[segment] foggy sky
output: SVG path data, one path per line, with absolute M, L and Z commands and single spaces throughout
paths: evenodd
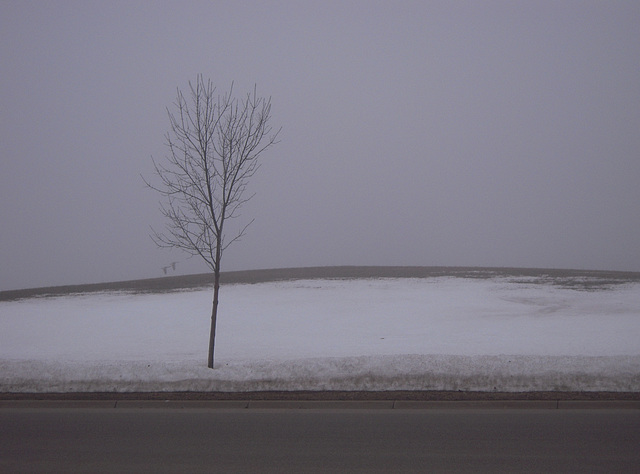
M 243 210 L 241 222 L 256 218 L 245 238 L 226 251 L 223 270 L 322 265 L 432 265 L 541 267 L 640 271 L 640 3 L 634 1 L 377 2 L 343 1 L 240 2 L 236 1 L 158 2 L 1 2 L 0 7 L 0 289 L 96 282 L 163 276 L 161 267 L 177 260 L 176 274 L 207 271 L 199 261 L 154 247 L 148 226 L 163 227 L 157 197 L 141 180 L 152 172 L 151 160 L 165 157 L 164 136 L 169 127 L 165 109 L 174 101 L 177 87 L 183 88 L 201 72 L 225 92 L 233 80 L 237 94 L 251 90 L 256 83 L 259 94 L 272 97 L 273 125 L 283 127 L 280 143 L 263 156 L 262 166 L 249 187 L 257 195 Z

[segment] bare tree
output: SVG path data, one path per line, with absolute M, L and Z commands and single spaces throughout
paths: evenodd
M 214 367 L 214 347 L 219 294 L 221 261 L 224 251 L 234 242 L 239 240 L 253 220 L 246 225 L 237 227 L 227 236 L 228 221 L 239 216 L 239 210 L 253 195 L 246 195 L 248 181 L 259 168 L 258 157 L 275 143 L 280 130 L 273 132 L 271 125 L 271 98 L 258 97 L 256 89 L 239 100 L 233 97 L 233 83 L 228 93 L 218 96 L 210 79 L 205 82 L 200 74 L 194 84 L 189 82 L 188 98 L 178 89 L 173 111 L 168 109 L 170 129 L 166 136 L 168 154 L 163 163 L 153 162 L 158 184 L 144 183 L 161 194 L 161 212 L 167 220 L 164 232 L 153 231 L 152 239 L 160 247 L 181 249 L 192 256 L 200 256 L 214 273 L 214 282 L 208 360 L 208 368 Z

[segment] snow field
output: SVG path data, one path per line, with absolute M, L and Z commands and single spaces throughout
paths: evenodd
M 0 303 L 0 392 L 82 391 L 297 390 L 478 390 L 482 391 L 579 390 L 640 391 L 640 284 L 629 284 L 598 291 L 581 291 L 558 287 L 535 280 L 517 283 L 506 278 L 478 279 L 444 278 L 414 279 L 305 280 L 222 286 L 216 342 L 216 370 L 206 369 L 211 289 L 159 294 L 102 293 L 51 298 L 36 298 Z

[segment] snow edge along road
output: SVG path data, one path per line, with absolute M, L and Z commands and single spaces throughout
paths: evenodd
M 640 356 L 584 357 L 538 356 L 490 356 L 412 355 L 306 359 L 274 363 L 267 362 L 233 363 L 212 371 L 196 361 L 169 362 L 121 361 L 87 363 L 34 360 L 0 360 L 0 392 L 46 393 L 51 392 L 214 392 L 360 391 L 371 392 L 397 391 L 528 392 L 640 392 Z

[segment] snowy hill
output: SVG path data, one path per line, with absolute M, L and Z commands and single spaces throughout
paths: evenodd
M 77 287 L 76 292 L 40 291 L 40 295 L 0 301 L 0 392 L 93 391 L 396 390 L 530 391 L 535 390 L 640 391 L 640 281 L 639 274 L 509 269 L 453 269 L 421 267 L 343 267 L 335 269 L 297 269 L 228 273 L 222 290 L 216 344 L 216 370 L 206 369 L 211 292 L 204 277 L 190 277 L 189 284 L 161 282 L 143 288 L 112 284 L 108 289 Z

